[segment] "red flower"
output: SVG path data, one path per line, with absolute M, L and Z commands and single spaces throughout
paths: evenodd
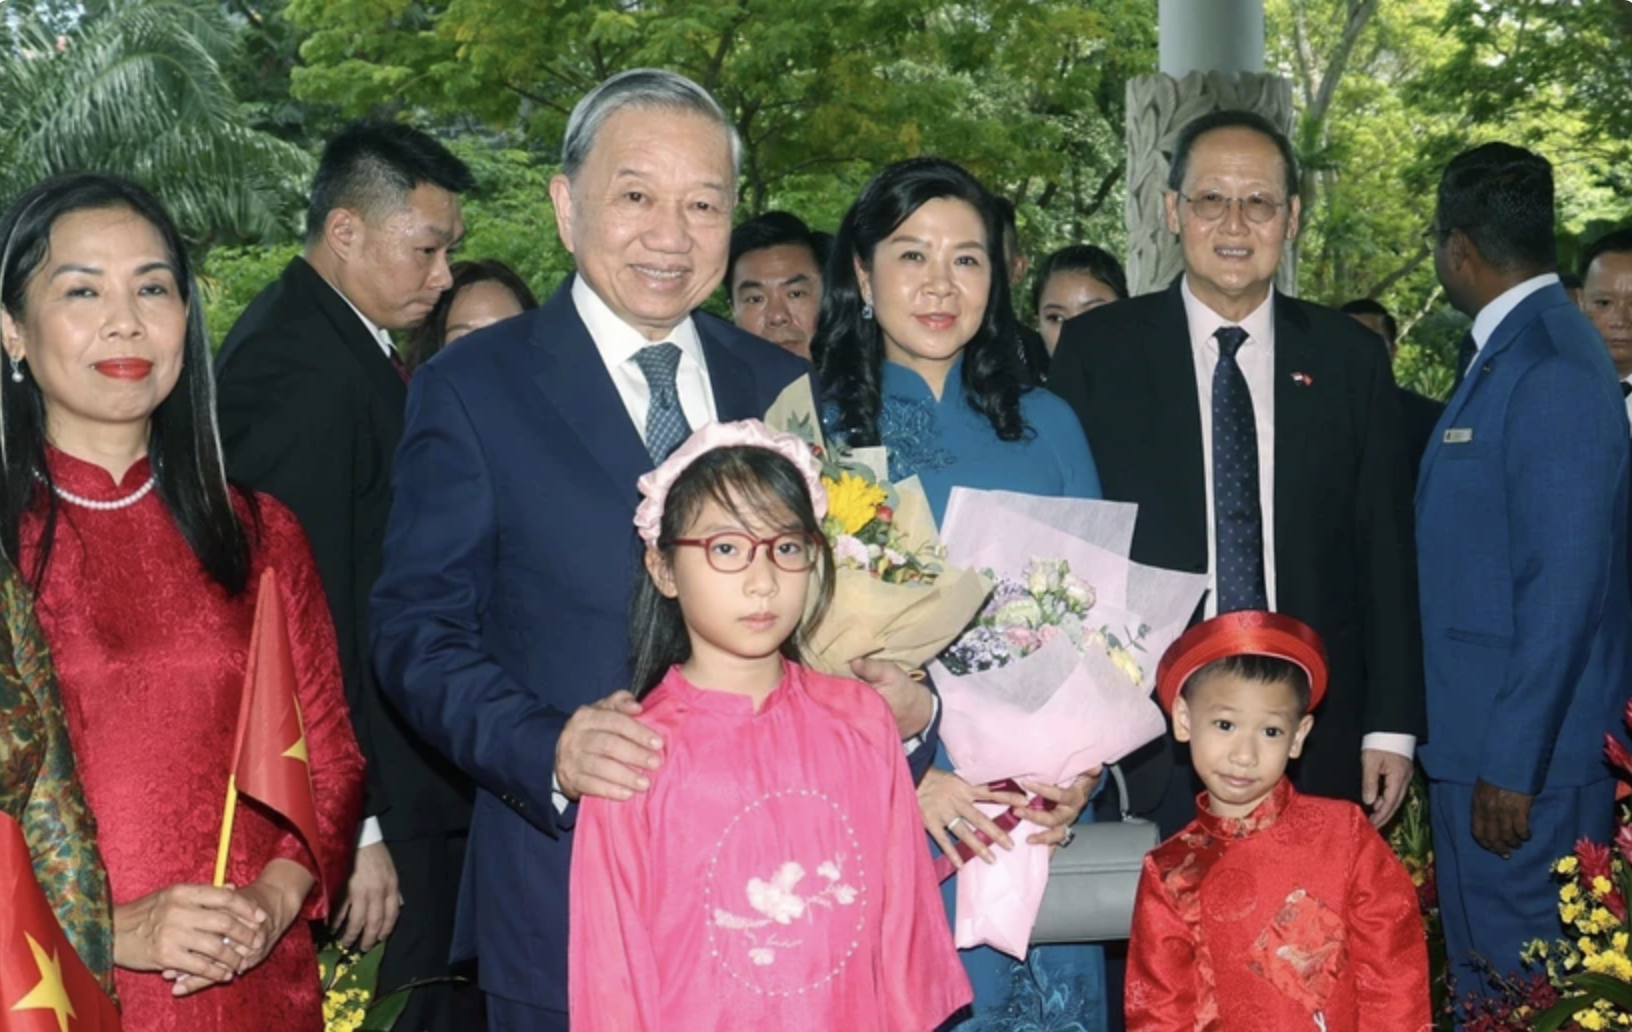
M 1427 915 L 1438 907 L 1437 884 L 1431 870 L 1421 885 L 1417 887 L 1417 892 L 1420 910 Z
M 1606 734 L 1604 752 L 1607 759 L 1618 775 L 1624 777 L 1632 777 L 1632 755 L 1613 734 Z
M 1603 904 L 1615 917 L 1618 921 L 1625 922 L 1627 917 L 1627 909 L 1625 901 L 1619 890 L 1613 890 L 1602 900 Z
M 893 519 L 893 509 L 886 505 L 880 505 L 875 512 L 875 519 L 882 523 L 890 523 Z M 1632 768 L 1629 768 L 1629 772 L 1632 772 Z
M 1615 845 L 1620 854 L 1628 863 L 1632 863 L 1632 825 L 1622 825 L 1619 829 L 1615 839 Z
M 1611 878 L 1611 855 L 1609 846 L 1595 843 L 1583 838 L 1576 843 L 1575 853 L 1580 865 L 1580 875 L 1582 883 L 1589 884 L 1596 877 Z

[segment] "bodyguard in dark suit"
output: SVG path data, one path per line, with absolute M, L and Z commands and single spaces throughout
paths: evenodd
M 1297 174 L 1289 142 L 1270 123 L 1251 113 L 1227 111 L 1201 117 L 1182 131 L 1176 143 L 1167 202 L 1168 224 L 1182 242 L 1187 272 L 1167 290 L 1096 309 L 1066 323 L 1048 386 L 1074 406 L 1090 438 L 1106 497 L 1140 504 L 1132 557 L 1142 563 L 1211 575 L 1207 612 L 1267 608 L 1297 616 L 1320 632 L 1328 651 L 1332 685 L 1296 777 L 1308 792 L 1365 801 L 1378 824 L 1394 812 L 1411 777 L 1413 750 L 1424 724 L 1408 466 L 1395 388 L 1384 353 L 1370 333 L 1339 312 L 1273 292 L 1272 282 L 1284 242 L 1298 231 Z M 1187 767 L 1168 785 L 1165 747 L 1136 760 L 1141 809 L 1168 787 L 1163 826 L 1182 821 L 1193 803 Z
M 1435 269 L 1451 303 L 1473 319 L 1472 353 L 1425 458 L 1416 500 L 1430 737 L 1422 758 L 1430 783 L 1435 853 L 1447 950 L 1459 992 L 1489 990 L 1473 956 L 1483 957 L 1499 972 L 1515 969 L 1525 943 L 1557 934 L 1552 863 L 1582 838 L 1606 844 L 1613 830 L 1615 782 L 1601 756 L 1605 733 L 1617 729 L 1631 688 L 1627 548 L 1629 445 L 1621 393 L 1608 353 L 1555 274 L 1553 175 L 1545 158 L 1496 142 L 1463 153 L 1447 165 L 1437 195 Z
M 406 126 L 363 123 L 347 128 L 327 145 L 312 187 L 305 253 L 253 301 L 230 332 L 218 361 L 220 427 L 230 477 L 278 497 L 296 513 L 312 544 L 336 624 L 348 702 L 368 768 L 366 814 L 355 866 L 335 921 L 344 939 L 365 949 L 389 936 L 379 984 L 386 992 L 416 980 L 447 978 L 455 894 L 470 820 L 471 790 L 468 780 L 413 732 L 380 694 L 369 665 L 367 600 L 379 571 L 389 508 L 392 459 L 402 433 L 407 381 L 388 333 L 420 322 L 450 282 L 447 255 L 463 233 L 458 194 L 475 185 L 465 165 L 430 137 Z M 396 1028 L 466 1032 L 479 1020 L 479 996 L 444 983 L 416 989 Z
M 494 1032 L 566 1030 L 567 903 L 575 801 L 586 794 L 622 800 L 650 786 L 642 771 L 660 769 L 663 753 L 628 690 L 628 609 L 641 561 L 633 524 L 638 479 L 666 455 L 686 430 L 711 421 L 761 417 L 783 389 L 810 369 L 805 361 L 693 309 L 723 280 L 735 193 L 737 140 L 724 113 L 706 91 L 675 73 L 641 69 L 610 78 L 578 103 L 568 122 L 560 176 L 550 184 L 561 239 L 574 255 L 579 273 L 539 310 L 483 331 L 433 359 L 415 375 L 399 458 L 384 571 L 373 598 L 374 648 L 383 687 L 422 732 L 477 779 L 470 857 L 460 895 L 456 955 L 477 954 Z M 877 677 L 907 736 L 930 722 L 932 696 L 892 666 Z

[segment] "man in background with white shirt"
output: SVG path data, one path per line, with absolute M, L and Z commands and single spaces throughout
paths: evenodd
M 422 1032 L 465 1032 L 479 1025 L 479 1000 L 473 989 L 447 983 L 454 901 L 470 824 L 471 790 L 468 779 L 417 736 L 380 694 L 369 663 L 367 599 L 381 568 L 394 454 L 403 429 L 407 377 L 389 334 L 419 323 L 451 282 L 447 258 L 463 234 L 459 195 L 476 185 L 467 167 L 433 138 L 406 125 L 360 122 L 345 129 L 327 144 L 311 189 L 305 251 L 245 309 L 223 346 L 218 362 L 219 422 L 230 477 L 249 487 L 266 491 L 293 509 L 310 540 L 335 622 L 348 705 L 367 766 L 366 822 L 360 832 L 354 872 L 333 910 L 340 938 L 365 950 L 389 936 L 378 984 L 388 992 L 417 979 L 445 980 L 415 990 L 397 1027 Z
M 1413 748 L 1424 730 L 1421 655 L 1412 546 L 1410 465 L 1388 356 L 1366 329 L 1339 312 L 1280 294 L 1272 286 L 1285 242 L 1296 237 L 1301 213 L 1295 157 L 1285 135 L 1250 111 L 1219 111 L 1196 119 L 1176 138 L 1166 198 L 1167 223 L 1183 247 L 1186 272 L 1165 291 L 1089 311 L 1065 324 L 1048 386 L 1072 404 L 1087 431 L 1107 498 L 1140 504 L 1132 557 L 1141 563 L 1210 575 L 1211 589 L 1200 614 L 1265 608 L 1298 617 L 1321 633 L 1328 654 L 1332 686 L 1294 779 L 1307 792 L 1360 801 L 1379 826 L 1395 812 L 1411 777 Z M 1169 834 L 1194 814 L 1188 761 L 1181 752 L 1172 778 L 1165 745 L 1138 759 L 1139 809 L 1154 810 L 1153 794 L 1166 796 L 1158 821 Z
M 1621 395 L 1605 348 L 1555 275 L 1554 179 L 1548 161 L 1519 147 L 1493 142 L 1463 153 L 1449 163 L 1440 182 L 1435 227 L 1435 270 L 1451 304 L 1474 320 L 1440 434 L 1424 456 L 1416 507 L 1430 731 L 1421 759 L 1428 775 L 1441 915 L 1457 993 L 1491 991 L 1475 958 L 1502 972 L 1515 969 L 1525 944 L 1558 931 L 1552 864 L 1582 839 L 1607 844 L 1613 830 L 1615 781 L 1601 754 L 1605 733 L 1617 731 L 1632 685 L 1629 662 L 1628 541 L 1629 440 Z

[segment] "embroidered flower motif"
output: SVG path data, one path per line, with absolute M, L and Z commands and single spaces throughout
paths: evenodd
M 769 882 L 754 878 L 747 885 L 747 898 L 753 909 L 777 923 L 785 925 L 804 914 L 806 903 L 793 891 L 804 876 L 804 868 L 792 861 L 783 864 Z
M 853 905 L 859 897 L 859 889 L 842 881 L 844 856 L 839 856 L 821 862 L 816 873 L 826 884 L 820 891 L 808 897 L 799 895 L 797 888 L 807 875 L 804 867 L 795 861 L 783 862 L 769 879 L 751 878 L 746 887 L 747 902 L 760 917 L 746 917 L 717 907 L 712 913 L 715 927 L 743 933 L 751 944 L 747 954 L 755 966 L 769 966 L 775 963 L 777 948 L 786 949 L 801 946 L 801 940 L 777 939 L 773 933 L 762 940 L 759 931 L 773 924 L 787 926 L 806 917 L 812 907 L 832 908 Z

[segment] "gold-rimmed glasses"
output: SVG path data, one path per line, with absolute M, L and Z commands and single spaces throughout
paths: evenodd
M 709 564 L 717 572 L 728 574 L 743 572 L 752 565 L 761 546 L 765 546 L 772 562 L 780 570 L 790 573 L 804 573 L 815 565 L 821 545 L 819 537 L 801 532 L 786 533 L 767 539 L 757 539 L 743 532 L 723 532 L 700 538 L 674 538 L 667 541 L 667 545 L 701 547 Z
M 1190 204 L 1196 216 L 1201 220 L 1210 222 L 1224 219 L 1232 205 L 1239 205 L 1243 216 L 1247 221 L 1256 224 L 1264 224 L 1273 220 L 1284 205 L 1282 201 L 1270 196 L 1259 194 L 1252 194 L 1242 198 L 1230 197 L 1216 191 L 1205 191 L 1193 197 L 1179 193 L 1180 197 Z

